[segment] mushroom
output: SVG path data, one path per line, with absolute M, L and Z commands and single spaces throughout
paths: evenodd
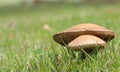
M 95 24 L 87 23 L 85 24 L 79 24 L 69 28 L 65 30 L 54 35 L 53 38 L 55 41 L 64 46 L 66 45 L 71 41 L 77 37 L 81 35 L 87 35 L 85 34 L 89 35 L 93 35 L 98 37 L 106 41 L 108 41 L 112 40 L 115 36 L 114 32 L 103 27 L 97 25 Z
M 110 41 L 111 40 L 115 37 L 115 33 L 112 31 L 98 25 L 90 23 L 87 23 L 83 24 L 79 24 L 69 28 L 65 30 L 54 35 L 53 38 L 56 42 L 62 45 L 67 47 L 69 49 L 76 51 L 78 51 L 82 49 L 86 51 L 88 54 L 89 50 L 90 52 L 96 48 L 100 49 L 105 47 L 106 42 Z
M 104 41 L 101 39 L 95 36 L 91 35 L 83 35 L 79 36 L 69 43 L 69 44 L 66 46 L 72 50 L 79 51 L 81 47 L 82 48 L 86 50 L 89 49 L 93 49 L 97 47 L 100 48 L 104 48 L 105 44 L 106 44 L 105 41 Z

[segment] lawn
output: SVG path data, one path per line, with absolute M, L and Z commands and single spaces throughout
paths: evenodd
M 119 72 L 120 70 L 120 35 L 119 37 L 120 31 L 120 3 L 112 4 L 81 4 L 77 3 L 77 4 L 70 3 L 64 4 L 66 3 L 42 3 L 38 5 L 27 5 L 23 3 L 19 3 L 21 4 L 17 4 L 5 5 L 0 7 L 0 59 L 0 72 Z M 56 33 L 72 26 L 81 23 L 94 23 L 105 27 L 112 30 L 116 33 L 116 35 L 115 39 L 107 43 L 106 47 L 102 50 L 101 50 L 95 55 L 87 55 L 87 58 L 83 60 L 79 57 L 78 52 L 74 52 L 74 55 L 72 55 L 72 51 L 68 52 L 66 48 L 61 46 L 54 41 L 53 40 L 52 36 Z

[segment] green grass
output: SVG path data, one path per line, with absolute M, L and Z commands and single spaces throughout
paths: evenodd
M 85 5 L 62 4 L 56 3 L 41 3 L 43 4 L 33 6 L 31 5 L 20 4 L 16 5 L 11 5 L 1 6 L 0 9 L 0 72 L 78 72 L 119 72 L 120 70 L 120 35 L 119 37 L 120 31 L 119 27 L 120 19 L 120 3 L 116 4 L 90 5 L 85 4 Z M 70 52 L 68 52 L 66 48 L 61 46 L 54 41 L 53 42 L 52 36 L 56 33 L 72 26 L 81 23 L 95 23 L 99 25 L 103 26 L 114 31 L 116 35 L 115 39 L 107 43 L 105 49 L 99 51 L 97 55 L 91 55 L 93 56 L 88 55 L 86 59 L 82 60 L 80 58 L 77 52 L 74 52 L 75 56 Z M 45 30 L 44 27 L 45 24 L 47 24 L 50 26 L 51 30 Z

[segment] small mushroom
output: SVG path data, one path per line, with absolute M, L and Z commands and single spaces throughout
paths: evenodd
M 105 41 L 104 41 L 101 39 L 95 36 L 91 35 L 83 35 L 79 36 L 69 43 L 69 44 L 66 46 L 72 50 L 79 51 L 81 49 L 85 49 L 85 50 L 89 49 L 93 49 L 98 47 L 99 48 L 104 48 L 105 44 L 106 44 Z
M 62 45 L 67 47 L 69 49 L 76 51 L 80 51 L 82 49 L 88 53 L 90 53 L 97 48 L 100 49 L 105 47 L 106 43 L 106 42 L 111 40 L 115 37 L 115 33 L 112 31 L 98 25 L 89 23 L 85 23 L 87 24 L 82 24 L 76 25 L 65 30 L 54 35 L 53 38 L 56 42 Z M 84 53 L 83 54 L 84 56 Z

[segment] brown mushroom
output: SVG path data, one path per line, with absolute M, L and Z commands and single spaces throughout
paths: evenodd
M 71 41 L 77 37 L 81 35 L 87 35 L 85 34 L 89 35 L 93 35 L 98 37 L 106 41 L 106 42 L 112 40 L 115 36 L 114 32 L 103 27 L 96 25 L 97 24 L 85 23 L 87 24 L 82 24 L 76 25 L 65 30 L 54 35 L 53 38 L 55 41 L 64 46 L 66 45 Z
M 98 48 L 98 50 L 105 47 L 106 43 L 106 42 L 111 40 L 115 37 L 115 33 L 112 31 L 100 26 L 93 24 L 88 23 L 86 24 L 80 24 L 72 27 L 56 34 L 53 36 L 53 39 L 60 44 L 67 47 L 69 49 L 76 51 L 80 51 L 82 49 L 88 53 L 90 53 L 97 48 Z M 85 58 L 85 56 L 84 52 L 82 52 L 82 56 L 80 57 Z
M 79 51 L 81 49 L 85 49 L 85 50 L 89 49 L 93 49 L 98 47 L 99 48 L 104 48 L 105 44 L 106 44 L 105 41 L 104 41 L 101 39 L 95 36 L 91 35 L 82 35 L 80 36 L 79 36 L 69 43 L 68 43 L 67 47 L 71 49 L 72 50 Z

